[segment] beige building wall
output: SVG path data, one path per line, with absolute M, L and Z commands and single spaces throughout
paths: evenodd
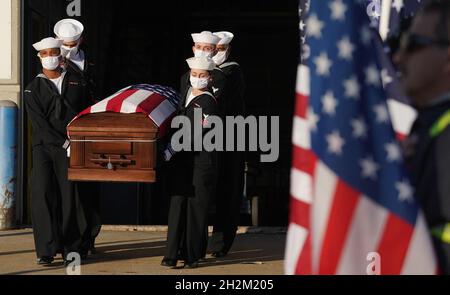
M 21 89 L 20 88 L 20 0 L 0 0 L 0 100 L 11 100 L 19 105 Z

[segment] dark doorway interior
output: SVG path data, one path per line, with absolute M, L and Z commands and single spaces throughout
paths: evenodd
M 233 55 L 241 65 L 245 73 L 247 85 L 246 101 L 248 114 L 280 116 L 280 157 L 278 162 L 264 165 L 254 164 L 261 168 L 261 172 L 252 183 L 256 189 L 263 194 L 264 204 L 267 208 L 263 223 L 269 225 L 283 225 L 287 224 L 289 188 L 291 125 L 295 93 L 295 79 L 298 59 L 298 1 L 258 0 L 232 1 L 182 0 L 153 1 L 131 0 L 121 1 L 81 0 L 81 17 L 75 17 L 85 24 L 85 44 L 96 65 L 99 97 L 105 97 L 130 84 L 144 83 L 168 85 L 178 89 L 179 78 L 187 69 L 185 59 L 192 56 L 190 33 L 205 30 L 215 31 L 224 30 L 232 31 L 236 36 L 233 42 Z M 163 178 L 157 185 L 133 184 L 102 184 L 102 211 L 105 224 L 165 224 L 167 216 L 167 198 Z M 31 45 L 39 39 L 53 35 L 53 26 L 59 19 L 67 17 L 66 8 L 69 0 L 24 0 L 24 79 L 27 84 L 37 73 L 39 64 Z M 25 153 L 24 166 L 25 180 L 29 174 L 29 154 Z M 255 163 L 258 155 L 249 155 L 249 159 Z M 25 197 L 29 190 L 24 188 Z M 169 176 L 161 172 L 164 178 Z

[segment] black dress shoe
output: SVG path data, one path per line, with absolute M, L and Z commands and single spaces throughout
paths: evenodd
M 199 263 L 198 261 L 194 261 L 194 262 L 187 263 L 187 261 L 184 265 L 184 268 L 193 269 L 198 267 Z
M 37 264 L 40 265 L 50 265 L 54 260 L 54 258 L 50 256 L 43 256 L 37 259 Z
M 175 267 L 177 264 L 177 259 L 164 258 L 161 262 L 161 266 L 170 267 Z
M 92 246 L 89 251 L 89 254 L 92 255 L 98 254 L 98 251 L 95 246 Z
M 211 255 L 216 258 L 218 258 L 223 257 L 227 255 L 228 254 L 222 251 L 216 251 L 211 254 Z
M 71 263 L 75 262 L 76 258 L 77 257 L 72 257 L 69 261 L 68 256 L 70 255 L 65 255 L 64 253 L 63 258 L 63 263 L 65 267 L 69 266 Z M 80 259 L 82 260 L 86 259 L 86 253 L 84 253 L 74 252 L 76 253 L 80 255 Z M 69 252 L 72 253 L 74 253 L 73 252 Z M 81 264 L 81 261 L 80 262 Z

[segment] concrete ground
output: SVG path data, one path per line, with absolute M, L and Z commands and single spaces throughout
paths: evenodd
M 164 254 L 166 233 L 159 231 L 146 232 L 142 231 L 120 231 L 102 230 L 97 242 L 97 247 L 100 253 L 89 258 L 82 264 L 81 271 L 83 275 L 181 275 L 274 275 L 283 274 L 283 260 L 285 241 L 285 233 L 281 232 L 251 233 L 239 234 L 232 249 L 227 257 L 216 259 L 208 255 L 207 260 L 196 269 L 172 269 L 159 266 Z M 59 255 L 52 266 L 46 267 L 36 265 L 32 229 L 11 231 L 0 231 L 0 274 L 51 275 L 62 275 L 66 273 Z M 179 266 L 183 265 L 179 261 Z

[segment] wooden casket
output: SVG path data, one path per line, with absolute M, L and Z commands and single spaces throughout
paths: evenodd
M 68 125 L 68 133 L 70 140 L 70 162 L 68 174 L 69 180 L 74 181 L 134 182 L 145 182 L 150 183 L 156 181 L 157 141 L 164 136 L 170 122 L 176 110 L 176 104 L 177 94 L 173 92 L 176 97 L 169 97 L 168 92 L 159 91 L 159 94 L 152 90 L 151 85 L 138 85 L 120 91 L 111 97 L 93 106 L 79 115 Z

